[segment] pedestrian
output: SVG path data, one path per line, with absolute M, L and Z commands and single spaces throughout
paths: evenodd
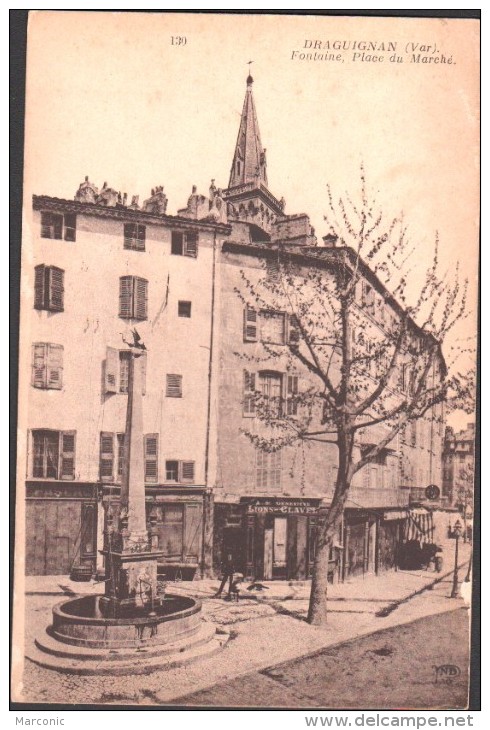
M 223 577 L 219 588 L 214 597 L 216 598 L 220 598 L 227 580 L 229 580 L 228 593 L 228 598 L 231 598 L 231 589 L 233 581 L 234 571 L 234 558 L 233 554 L 231 550 L 227 550 L 222 566 Z

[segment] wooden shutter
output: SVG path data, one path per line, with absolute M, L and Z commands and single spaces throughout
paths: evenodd
M 101 480 L 113 480 L 114 451 L 114 434 L 110 432 L 101 432 L 100 437 L 100 476 Z
M 182 461 L 181 464 L 181 481 L 193 482 L 195 477 L 195 461 Z
M 76 214 L 64 214 L 64 224 L 65 228 L 64 233 L 64 240 L 72 242 L 76 242 Z
M 66 431 L 61 433 L 61 446 L 60 450 L 61 456 L 60 460 L 61 462 L 61 479 L 74 479 L 75 475 L 75 451 L 76 431 Z
M 63 346 L 54 344 L 48 344 L 47 347 L 48 350 L 47 355 L 47 388 L 62 389 L 63 358 Z
M 35 266 L 34 298 L 34 308 L 41 310 L 45 308 L 45 264 Z
M 243 415 L 255 415 L 255 397 L 256 375 L 255 373 L 244 370 L 244 382 L 243 405 Z
M 300 339 L 300 332 L 299 323 L 298 319 L 296 315 L 290 315 L 288 324 L 289 324 L 288 332 L 289 342 L 290 344 L 297 345 Z
M 143 251 L 145 250 L 146 228 L 145 225 L 137 224 L 136 229 L 136 237 L 135 246 L 136 250 Z
M 52 238 L 57 239 L 63 239 L 63 214 L 52 214 L 52 219 L 53 225 L 52 232 Z
M 294 375 L 287 375 L 287 388 L 286 395 L 287 411 L 287 415 L 297 415 L 297 410 L 298 404 L 297 400 L 298 390 L 298 376 Z
M 148 287 L 148 282 L 146 279 L 135 277 L 135 294 L 134 317 L 140 320 L 144 320 L 147 319 L 147 309 Z
M 111 347 L 106 347 L 106 357 L 104 371 L 104 377 L 105 393 L 117 393 L 118 383 L 119 350 Z
M 244 312 L 244 341 L 253 342 L 257 341 L 257 311 L 247 306 L 246 305 Z
M 182 397 L 182 376 L 177 374 L 167 374 L 166 379 L 166 397 Z
M 198 252 L 198 234 L 194 232 L 190 232 L 185 234 L 185 246 L 184 255 L 192 257 L 197 258 Z
M 256 486 L 258 491 L 262 491 L 266 489 L 267 485 L 267 458 L 268 454 L 263 450 L 259 448 L 256 452 Z
M 133 276 L 124 276 L 120 278 L 119 308 L 119 315 L 121 318 L 130 319 L 133 315 Z
M 46 238 L 52 238 L 52 214 L 48 212 L 41 212 L 41 237 Z
M 269 487 L 273 489 L 280 489 L 281 485 L 282 459 L 282 452 L 278 450 L 269 454 L 269 466 L 270 464 L 269 473 Z
M 132 223 L 125 223 L 124 226 L 124 249 L 133 249 L 136 227 L 136 225 Z
M 141 366 L 141 375 L 142 391 L 142 395 L 146 395 L 146 384 L 147 362 L 147 353 L 143 352 L 140 356 Z
M 198 562 L 200 554 L 201 535 L 202 513 L 200 505 L 196 504 L 186 504 L 185 509 L 184 536 L 184 560 L 189 561 Z
M 39 388 L 45 388 L 47 381 L 46 353 L 47 349 L 47 343 L 34 343 L 32 347 L 32 355 L 33 359 L 32 364 L 32 386 Z
M 158 482 L 158 434 L 146 434 L 144 437 L 145 472 L 145 482 Z
M 64 311 L 64 271 L 57 267 L 51 266 L 49 269 L 49 311 Z

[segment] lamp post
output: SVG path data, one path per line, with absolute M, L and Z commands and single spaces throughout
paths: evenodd
M 455 547 L 455 561 L 453 579 L 453 584 L 450 598 L 458 598 L 458 559 L 459 539 L 461 535 L 462 527 L 460 520 L 458 519 L 454 525 L 453 532 L 454 533 L 456 542 Z

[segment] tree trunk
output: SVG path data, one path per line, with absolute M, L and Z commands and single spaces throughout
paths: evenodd
M 327 621 L 327 603 L 328 581 L 328 571 L 330 544 L 329 540 L 317 548 L 314 564 L 311 589 L 308 615 L 307 619 L 310 624 L 315 625 L 325 625 Z
M 338 528 L 343 516 L 344 508 L 349 490 L 351 478 L 350 469 L 353 439 L 351 434 L 344 431 L 338 433 L 339 465 L 335 489 L 331 504 L 323 518 L 319 521 L 316 545 L 316 552 L 313 570 L 309 607 L 307 621 L 313 625 L 325 625 L 327 621 L 327 602 L 329 558 L 330 548 L 338 534 Z

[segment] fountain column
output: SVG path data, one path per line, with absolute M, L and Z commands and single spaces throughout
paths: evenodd
M 157 598 L 157 559 L 163 556 L 163 552 L 152 551 L 149 533 L 146 522 L 143 423 L 142 368 L 142 345 L 132 345 L 130 351 L 128 381 L 128 396 L 119 518 L 115 531 L 107 531 L 104 549 L 106 572 L 105 596 L 101 604 L 110 615 L 120 616 L 135 606 L 145 606 L 152 611 Z

